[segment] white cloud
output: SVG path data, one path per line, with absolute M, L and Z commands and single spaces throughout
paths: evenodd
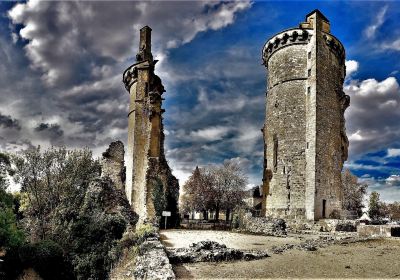
M 383 50 L 391 50 L 400 51 L 400 39 L 398 39 L 391 42 L 387 42 L 387 41 L 383 43 L 380 45 Z
M 192 137 L 193 141 L 203 140 L 208 141 L 213 141 L 220 140 L 229 133 L 230 129 L 229 127 L 219 126 L 215 126 L 213 127 L 209 127 L 195 131 L 191 131 L 190 136 Z
M 375 18 L 373 23 L 365 29 L 365 34 L 367 38 L 373 38 L 375 35 L 377 31 L 384 22 L 385 20 L 385 15 L 388 8 L 388 6 L 383 6 Z
M 400 156 L 400 149 L 389 148 L 387 151 L 387 157 L 396 157 Z
M 350 135 L 348 138 L 350 141 L 362 141 L 363 139 L 362 134 L 361 136 L 361 132 L 362 131 L 358 130 L 357 131 Z
M 393 186 L 400 186 L 400 175 L 391 175 L 384 181 L 389 184 Z
M 344 91 L 351 97 L 350 107 L 345 112 L 347 133 L 350 141 L 350 155 L 365 153 L 374 150 L 383 149 L 394 144 L 400 137 L 400 125 L 399 121 L 400 115 L 400 87 L 398 81 L 393 77 L 389 77 L 381 81 L 374 79 L 368 79 L 360 81 L 356 80 L 350 80 L 348 84 L 344 87 Z
M 366 96 L 371 95 L 390 95 L 397 92 L 399 89 L 399 85 L 395 77 L 389 77 L 379 83 L 376 79 L 370 79 L 364 80 L 357 84 L 352 84 L 345 87 L 348 92 L 358 95 L 362 95 Z
M 134 55 L 138 41 L 138 32 L 141 27 L 147 24 L 154 28 L 153 39 L 154 52 L 163 52 L 169 48 L 175 48 L 193 40 L 199 32 L 224 28 L 234 22 L 236 14 L 251 7 L 251 1 L 230 1 L 226 2 L 206 1 L 182 2 L 120 2 L 116 3 L 87 1 L 83 2 L 57 2 L 29 1 L 23 4 L 17 4 L 9 11 L 8 15 L 14 24 L 22 24 L 23 28 L 19 32 L 20 37 L 28 40 L 25 50 L 34 67 L 43 71 L 43 81 L 50 86 L 57 86 L 61 83 L 71 84 L 79 80 L 78 73 L 82 75 L 87 63 L 89 69 L 104 65 L 104 61 L 123 62 Z
M 347 60 L 345 61 L 346 71 L 346 78 L 348 78 L 354 73 L 358 70 L 359 64 L 357 61 L 353 60 Z

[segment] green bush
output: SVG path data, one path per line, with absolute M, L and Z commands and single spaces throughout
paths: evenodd
M 18 247 L 10 247 L 4 259 L 6 279 L 16 279 L 19 274 L 21 273 L 24 268 L 33 268 L 45 280 L 51 280 L 55 279 L 62 280 L 76 279 L 72 272 L 72 268 L 66 260 L 61 247 L 53 241 L 49 240 L 46 240 L 33 244 L 26 243 Z
M 152 182 L 153 188 L 152 198 L 156 215 L 156 216 L 161 217 L 162 213 L 162 211 L 164 211 L 166 207 L 166 199 L 164 191 L 164 189 L 162 181 L 158 178 Z
M 14 212 L 14 200 L 13 195 L 1 189 L 0 190 L 0 248 L 5 248 L 5 249 L 18 246 L 22 244 L 24 240 L 24 236 L 21 230 L 18 229 L 17 224 L 16 216 Z

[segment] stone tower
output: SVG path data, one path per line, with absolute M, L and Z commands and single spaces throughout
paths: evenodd
M 264 145 L 263 210 L 266 215 L 274 217 L 316 220 L 340 215 L 342 204 L 341 171 L 345 160 L 347 159 L 348 141 L 345 130 L 344 112 L 349 105 L 350 99 L 343 91 L 343 84 L 345 76 L 345 50 L 340 41 L 330 33 L 330 22 L 320 11 L 316 10 L 306 15 L 306 21 L 295 28 L 288 29 L 275 35 L 267 41 L 262 51 L 263 61 L 268 73 L 266 111 L 266 121 L 263 129 Z
M 145 26 L 140 31 L 140 37 L 139 50 L 136 56 L 136 62 L 124 71 L 123 82 L 130 95 L 130 100 L 128 116 L 128 147 L 126 161 L 126 184 L 125 191 L 134 211 L 139 215 L 139 222 L 153 221 L 156 216 L 161 214 L 157 213 L 157 207 L 163 210 L 168 210 L 176 214 L 179 191 L 178 181 L 172 174 L 164 156 L 164 137 L 162 119 L 162 95 L 165 91 L 160 78 L 154 74 L 154 70 L 157 60 L 153 60 L 151 49 L 151 27 Z M 169 205 L 158 205 L 159 201 L 154 201 L 155 188 L 161 185 L 164 196 L 163 201 L 167 201 Z

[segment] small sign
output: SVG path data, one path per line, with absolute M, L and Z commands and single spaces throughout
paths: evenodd
M 171 216 L 171 212 L 169 211 L 163 211 L 162 214 L 162 216 L 168 217 Z

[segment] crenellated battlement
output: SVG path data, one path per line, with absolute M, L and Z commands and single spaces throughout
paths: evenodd
M 326 33 L 323 35 L 324 41 L 325 39 L 326 44 L 330 49 L 337 57 L 340 63 L 343 64 L 345 63 L 345 51 L 344 47 L 340 41 L 334 36 L 330 34 Z
M 284 31 L 275 35 L 266 42 L 262 51 L 263 55 L 263 63 L 265 66 L 272 54 L 276 51 L 280 49 L 289 45 L 300 44 L 307 44 L 310 40 L 314 30 L 310 29 L 293 28 Z

